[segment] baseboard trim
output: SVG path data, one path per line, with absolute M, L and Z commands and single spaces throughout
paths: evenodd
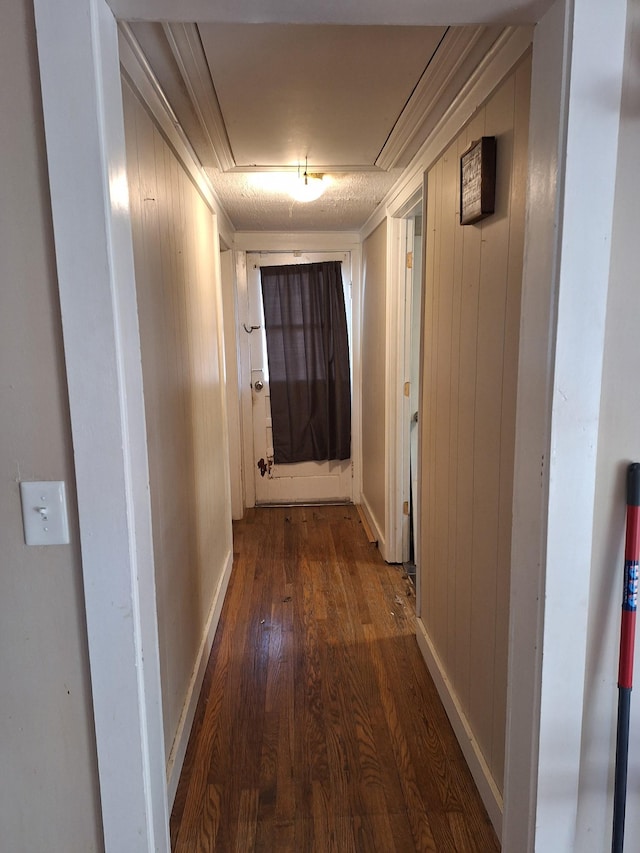
M 358 505 L 358 512 L 366 521 L 369 529 L 366 532 L 368 537 L 371 537 L 369 541 L 376 542 L 381 554 L 386 561 L 387 557 L 387 547 L 385 537 L 381 534 L 381 529 L 364 494 L 361 494 L 360 501 Z
M 368 542 L 372 544 L 377 544 L 377 539 L 371 528 L 367 515 L 361 504 L 357 504 L 356 507 L 363 529 L 367 537 Z
M 503 799 L 496 785 L 490 770 L 480 750 L 468 720 L 461 706 L 422 621 L 417 619 L 417 642 L 436 687 L 481 797 L 498 837 L 502 836 Z
M 232 548 L 225 558 L 224 568 L 215 593 L 198 654 L 173 744 L 166 765 L 169 812 L 171 812 L 175 798 L 189 738 L 209 656 L 218 624 L 231 573 L 233 558 Z

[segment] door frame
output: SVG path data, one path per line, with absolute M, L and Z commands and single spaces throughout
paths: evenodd
M 147 446 L 132 239 L 129 208 L 117 23 L 106 0 L 64 0 L 60 4 L 34 0 L 57 270 L 76 478 L 85 607 L 99 783 L 105 851 L 169 851 L 168 802 L 161 691 Z
M 352 331 L 353 319 L 352 304 L 353 277 L 351 252 L 347 250 L 333 251 L 247 252 L 246 257 L 246 270 L 248 290 L 248 319 L 237 325 L 244 331 L 243 326 L 254 331 L 244 334 L 251 363 L 250 385 L 252 398 L 251 417 L 251 431 L 253 439 L 253 456 L 247 469 L 247 476 L 252 471 L 255 485 L 256 506 L 342 502 L 349 503 L 353 501 L 353 459 L 339 460 L 340 472 L 332 481 L 338 480 L 339 487 L 334 493 L 328 492 L 324 498 L 312 495 L 314 490 L 310 485 L 312 478 L 318 475 L 326 478 L 328 470 L 322 472 L 293 474 L 290 466 L 283 466 L 273 462 L 274 477 L 261 480 L 258 476 L 257 457 L 269 458 L 265 416 L 261 417 L 256 412 L 259 398 L 270 396 L 270 380 L 258 397 L 254 397 L 253 383 L 257 372 L 263 372 L 267 364 L 266 357 L 267 341 L 264 323 L 264 308 L 260 283 L 261 277 L 259 270 L 263 266 L 339 260 L 344 271 L 348 268 L 348 279 L 343 278 L 343 285 L 349 348 L 350 408 L 353 409 L 353 375 Z M 256 368 L 255 356 L 258 336 L 262 345 L 261 369 Z M 305 497 L 297 497 L 294 491 L 298 487 L 305 493 L 304 481 L 309 489 Z M 323 460 L 329 470 L 332 460 Z M 260 434 L 266 442 L 261 448 Z M 344 284 L 348 280 L 348 295 Z M 289 475 L 282 472 L 289 467 Z M 301 464 L 308 468 L 309 462 Z M 267 497 L 264 492 L 272 492 Z
M 240 328 L 244 322 L 250 327 L 252 321 L 249 314 L 246 257 L 249 253 L 261 253 L 274 254 L 300 252 L 305 253 L 350 253 L 352 285 L 351 328 L 352 430 L 352 460 L 353 466 L 352 499 L 354 503 L 359 502 L 361 490 L 361 430 L 360 363 L 361 273 L 361 247 L 358 235 L 350 232 L 254 233 L 237 232 L 234 245 L 238 248 L 238 323 Z M 245 507 L 249 508 L 255 506 L 253 421 L 252 416 L 251 364 L 248 335 L 240 335 L 240 353 L 242 384 L 240 392 L 243 417 L 243 471 Z
M 389 563 L 400 563 L 404 561 L 409 529 L 409 518 L 404 512 L 404 503 L 409 500 L 408 476 L 410 451 L 407 424 L 408 400 L 404 393 L 405 382 L 410 378 L 407 374 L 407 307 L 409 280 L 406 264 L 406 252 L 409 214 L 421 203 L 423 192 L 421 176 L 412 186 L 406 197 L 394 208 L 388 221 L 387 240 L 387 289 L 386 334 L 387 338 L 386 385 L 388 392 L 388 402 L 386 416 L 386 478 L 388 499 L 386 505 L 386 547 L 383 556 Z
M 526 252 L 523 300 L 530 313 L 521 335 L 521 355 L 533 358 L 534 370 L 521 363 L 518 392 L 512 595 L 539 602 L 530 614 L 512 606 L 509 672 L 524 679 L 524 690 L 514 680 L 509 688 L 504 851 L 532 851 L 537 828 L 564 841 L 577 808 L 584 654 L 582 635 L 589 594 L 565 609 L 576 553 L 565 562 L 566 545 L 554 519 L 571 521 L 571 543 L 578 543 L 589 567 L 602 359 L 619 114 L 608 101 L 595 122 L 589 97 L 606 79 L 609 92 L 621 88 L 627 0 L 604 4 L 556 0 L 535 34 L 533 78 L 538 80 L 531 125 L 529 216 L 526 228 L 528 246 L 541 237 L 545 251 Z M 115 15 L 145 18 L 142 5 L 131 0 L 34 0 L 71 421 L 73 431 L 87 624 L 105 848 L 110 851 L 168 851 L 167 810 L 144 418 L 130 224 L 126 195 L 117 195 L 125 180 L 123 128 Z M 568 672 L 563 644 L 545 642 L 557 632 L 580 642 L 579 655 L 572 655 L 571 699 L 566 709 L 575 725 L 571 759 L 563 783 L 569 799 L 560 815 L 554 793 L 553 725 L 558 681 Z M 452 126 L 465 123 L 459 108 L 469 93 L 465 89 L 430 140 L 432 147 L 453 137 Z M 216 22 L 210 5 L 190 0 L 179 7 L 183 18 Z M 94 412 L 82 391 L 99 383 L 104 394 Z M 576 409 L 585 417 L 580 447 L 573 447 Z M 87 329 L 95 329 L 98 316 L 102 346 L 86 347 Z M 548 462 L 532 491 L 531 464 L 540 467 L 540 452 Z M 108 449 L 108 465 L 100 465 L 95 440 Z M 582 449 L 580 483 L 576 483 L 575 458 Z M 466 4 L 449 4 L 451 21 Z M 591 46 L 605 41 L 611 49 L 594 53 Z M 585 274 L 594 301 L 584 297 Z M 118 700 L 119 720 L 113 721 L 114 697 Z M 549 152 L 557 168 L 549 178 Z M 591 239 L 595 214 L 598 241 Z M 534 352 L 548 354 L 542 366 Z

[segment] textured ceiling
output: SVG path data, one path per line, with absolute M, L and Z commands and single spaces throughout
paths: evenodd
M 219 199 L 235 228 L 241 231 L 359 231 L 400 176 L 424 140 L 503 30 L 499 27 L 451 27 L 351 26 L 290 24 L 200 24 L 136 22 L 128 29 L 207 174 Z M 277 169 L 303 167 L 308 156 L 309 173 L 323 173 L 329 188 L 318 200 L 308 203 L 296 202 L 281 188 L 259 180 L 257 169 L 272 175 Z
M 323 196 L 315 202 L 303 203 L 294 201 L 286 192 L 263 188 L 259 181 L 260 176 L 252 173 L 223 173 L 216 170 L 207 169 L 216 193 L 236 228 L 241 231 L 304 231 L 359 230 L 398 178 L 401 170 L 371 172 L 337 173 L 328 175 L 329 185 Z

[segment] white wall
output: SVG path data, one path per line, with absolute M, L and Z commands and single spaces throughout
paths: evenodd
M 193 676 L 206 662 L 231 565 L 232 546 L 228 448 L 222 351 L 223 341 L 219 260 L 214 216 L 128 83 L 123 84 L 128 169 L 148 442 L 165 744 L 173 790 L 180 767 L 200 684 Z
M 102 850 L 102 836 L 77 517 L 74 475 L 60 315 L 55 266 L 32 5 L 28 0 L 0 5 L 0 165 L 0 684 L 0 756 L 0 848 L 15 853 L 42 853 L 51 849 L 88 852 Z M 24 545 L 18 481 L 57 479 L 66 481 L 71 535 L 70 545 L 36 547 Z
M 585 682 L 576 847 L 582 853 L 597 853 L 608 848 L 611 838 L 613 774 L 615 747 L 617 699 L 617 676 L 624 553 L 625 503 L 625 476 L 628 462 L 640 460 L 640 349 L 638 345 L 638 323 L 640 316 L 640 242 L 638 238 L 638 199 L 640 195 L 640 172 L 637 167 L 637 154 L 640 149 L 640 114 L 638 110 L 638 53 L 640 49 L 640 3 L 633 2 L 628 4 L 628 29 L 626 45 L 611 268 L 608 297 L 598 451 L 591 580 L 589 594 L 587 669 Z M 640 792 L 640 702 L 636 690 L 632 695 L 632 707 L 626 823 L 626 849 L 634 850 L 640 835 L 640 815 L 636 806 Z M 636 685 L 640 660 L 640 634 L 635 638 Z
M 362 411 L 362 487 L 361 502 L 377 537 L 382 555 L 386 557 L 386 444 L 385 433 L 386 411 L 386 367 L 387 345 L 386 329 L 387 247 L 387 225 L 385 220 L 365 241 L 363 247 L 361 353 L 362 384 L 361 389 Z

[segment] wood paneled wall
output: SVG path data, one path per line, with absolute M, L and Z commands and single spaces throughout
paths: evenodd
M 375 535 L 384 542 L 385 536 L 386 501 L 386 459 L 385 436 L 386 382 L 386 349 L 387 225 L 385 220 L 365 241 L 363 247 L 362 345 L 361 351 L 362 389 L 362 492 L 361 501 L 375 528 Z
M 502 790 L 505 740 L 511 529 L 517 373 L 524 229 L 530 75 L 530 59 L 526 59 L 506 80 L 428 172 L 426 235 L 426 273 L 421 418 L 421 552 L 420 556 L 422 621 L 460 708 L 465 716 L 498 788 Z M 461 152 L 482 135 L 497 136 L 496 213 L 476 225 L 459 225 L 459 167 Z
M 220 306 L 215 221 L 211 211 L 127 83 L 123 83 L 128 172 L 137 287 L 148 442 L 161 671 L 166 751 L 169 756 L 189 694 L 192 676 L 198 664 L 214 601 L 231 552 L 231 521 L 223 378 L 219 345 L 223 334 Z

